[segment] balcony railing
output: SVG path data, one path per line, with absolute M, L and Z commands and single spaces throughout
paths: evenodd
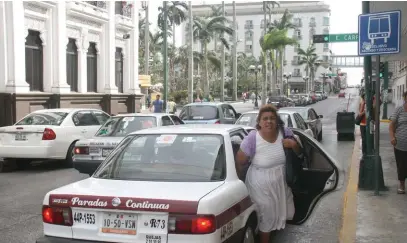
M 291 61 L 291 64 L 294 65 L 300 65 L 299 62 L 299 60 L 297 59 L 295 59 Z
M 302 77 L 302 73 L 300 72 L 294 72 L 292 75 L 292 77 Z
M 86 3 L 87 3 L 94 6 L 98 8 L 106 9 L 106 1 L 86 1 Z
M 310 22 L 309 25 L 309 27 L 316 27 L 316 22 Z
M 245 27 L 245 29 L 253 29 L 253 24 L 246 24 Z
M 129 4 L 123 1 L 119 1 L 121 2 L 115 2 L 116 6 L 115 7 L 115 14 L 124 16 L 130 18 L 131 18 L 132 14 L 132 10 L 131 10 L 133 6 L 132 4 Z

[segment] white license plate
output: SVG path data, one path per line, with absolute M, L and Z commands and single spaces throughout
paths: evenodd
M 18 141 L 23 141 L 27 140 L 26 135 L 22 134 L 16 134 L 15 136 L 15 140 Z
M 103 149 L 102 152 L 102 157 L 106 157 L 114 150 L 112 149 Z
M 73 214 L 73 222 L 76 226 L 76 224 L 95 225 L 96 223 L 96 213 L 94 212 L 78 211 L 74 211 Z
M 104 213 L 101 230 L 102 233 L 123 234 L 128 235 L 136 235 L 137 233 L 137 216 L 136 214 L 114 213 Z

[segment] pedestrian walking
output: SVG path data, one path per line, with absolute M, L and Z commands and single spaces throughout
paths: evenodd
M 150 107 L 150 112 L 153 108 L 153 112 L 156 113 L 162 113 L 163 109 L 163 102 L 164 101 L 160 100 L 160 95 L 156 95 L 156 100 L 153 101 L 151 106 Z
M 404 92 L 403 97 L 405 103 L 401 106 L 396 108 L 393 114 L 390 119 L 391 121 L 389 126 L 389 130 L 391 143 L 394 147 L 394 150 L 397 167 L 397 171 L 399 183 L 399 187 L 397 191 L 398 194 L 405 194 L 405 181 L 407 177 L 407 92 Z
M 257 120 L 256 130 L 252 131 L 249 135 L 245 137 L 237 154 L 237 161 L 239 173 L 241 175 L 244 167 L 250 163 L 245 182 L 251 198 L 259 210 L 258 213 L 260 237 L 260 243 L 269 243 L 270 231 L 285 229 L 286 220 L 292 219 L 295 211 L 292 192 L 286 181 L 286 159 L 285 149 L 291 149 L 299 154 L 301 150 L 300 144 L 296 140 L 293 135 L 290 137 L 285 135 L 287 131 L 284 128 L 284 123 L 279 116 L 276 108 L 272 105 L 265 105 L 259 110 L 259 114 Z
M 174 98 L 170 98 L 169 102 L 168 103 L 168 107 L 169 113 L 174 114 L 175 114 L 176 110 L 176 104 L 173 99 Z

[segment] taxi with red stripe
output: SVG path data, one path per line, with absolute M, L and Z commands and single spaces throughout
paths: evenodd
M 254 242 L 258 221 L 256 205 L 252 203 L 243 179 L 239 177 L 235 165 L 235 156 L 247 132 L 242 126 L 201 124 L 160 127 L 141 130 L 127 135 L 106 159 L 90 178 L 67 185 L 49 192 L 44 197 L 42 211 L 44 234 L 36 243 L 83 242 L 185 243 Z M 326 194 L 339 188 L 343 183 L 343 170 L 333 158 L 322 148 L 321 144 L 301 130 L 292 129 L 301 140 L 304 152 L 304 164 L 298 187 L 293 191 L 296 208 L 294 219 L 289 223 L 296 224 L 304 223 L 312 213 L 316 203 Z

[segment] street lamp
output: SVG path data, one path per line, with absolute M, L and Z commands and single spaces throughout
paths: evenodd
M 303 76 L 303 79 L 305 83 L 305 93 L 307 93 L 308 82 L 309 78 L 308 76 Z
M 256 94 L 254 106 L 256 108 L 258 108 L 258 72 L 260 72 L 262 68 L 261 64 L 256 67 L 255 65 L 251 65 L 250 64 L 249 69 L 252 73 L 253 71 L 255 75 L 256 88 L 255 86 L 255 96 Z
M 290 87 L 289 86 L 289 81 L 288 83 L 289 79 L 290 78 L 292 77 L 292 73 L 291 72 L 288 74 L 284 73 L 283 76 L 286 80 L 287 86 L 287 90 L 286 88 L 287 94 L 286 92 L 287 97 L 289 95 L 289 91 Z

